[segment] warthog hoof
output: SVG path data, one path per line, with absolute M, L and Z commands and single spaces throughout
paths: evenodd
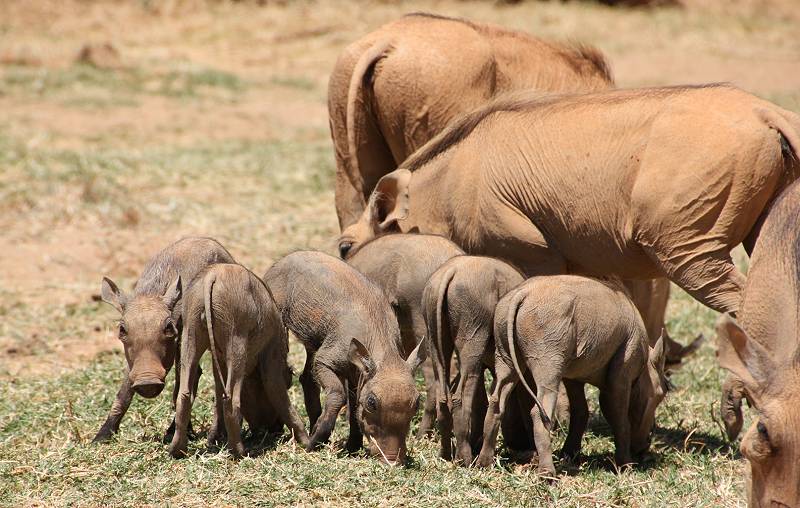
M 475 466 L 481 468 L 486 468 L 491 467 L 494 463 L 494 454 L 487 454 L 481 453 L 475 463 Z
M 110 441 L 114 433 L 108 429 L 102 428 L 96 435 L 91 442 L 95 444 L 104 443 Z

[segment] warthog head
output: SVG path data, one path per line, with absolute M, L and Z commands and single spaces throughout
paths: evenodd
M 656 409 L 665 397 L 668 385 L 664 372 L 666 355 L 665 350 L 664 331 L 653 347 L 649 348 L 649 356 L 646 367 L 634 383 L 631 394 L 631 402 L 629 408 L 629 416 L 631 424 L 631 453 L 636 454 L 644 453 L 649 448 L 651 432 L 654 426 Z
M 408 217 L 408 185 L 412 174 L 406 169 L 399 169 L 386 175 L 379 180 L 369 199 L 366 208 L 358 221 L 344 229 L 338 240 L 338 250 L 341 258 L 346 259 L 367 242 L 375 238 L 386 234 L 400 232 L 398 221 Z
M 178 276 L 170 285 L 163 295 L 135 295 L 130 298 L 121 291 L 114 282 L 107 278 L 103 279 L 101 291 L 102 299 L 116 308 L 121 314 L 119 325 L 119 338 L 123 345 L 129 371 L 129 378 L 132 388 L 143 397 L 152 398 L 160 394 L 164 386 L 166 375 L 174 361 L 179 337 L 178 325 L 173 316 L 173 311 L 181 295 L 181 280 Z
M 730 371 L 742 381 L 746 397 L 758 412 L 758 416 L 742 439 L 741 452 L 747 458 L 751 468 L 750 495 L 750 506 L 775 508 L 800 506 L 800 435 L 797 430 L 800 425 L 800 375 L 797 351 L 781 356 L 772 353 L 752 338 L 728 315 L 722 315 L 718 321 L 717 326 L 720 365 Z M 788 340 L 779 343 L 790 344 L 796 349 L 797 337 L 789 335 Z
M 350 347 L 350 361 L 360 369 L 362 374 L 357 413 L 360 428 L 368 441 L 371 455 L 381 457 L 384 462 L 392 466 L 403 464 L 406 454 L 406 437 L 409 431 L 412 418 L 416 414 L 419 403 L 419 397 L 413 374 L 415 370 L 425 358 L 420 356 L 421 342 L 404 362 L 401 358 L 385 360 L 376 364 L 372 359 L 363 344 L 354 338 Z

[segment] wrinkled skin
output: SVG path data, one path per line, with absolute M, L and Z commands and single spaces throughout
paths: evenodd
M 797 228 L 797 218 L 800 214 L 800 186 L 796 182 L 780 197 L 770 211 L 754 249 L 737 321 L 727 316 L 721 316 L 717 325 L 720 364 L 730 372 L 741 392 L 734 408 L 728 408 L 737 414 L 741 426 L 741 398 L 747 398 L 757 414 L 742 440 L 741 451 L 749 463 L 751 472 L 749 506 L 761 508 L 791 507 L 800 506 L 800 435 L 797 431 L 800 418 L 800 368 L 797 360 L 800 342 L 800 313 L 797 306 L 800 301 L 800 235 Z
M 339 240 L 353 246 L 389 232 L 408 231 L 445 235 L 471 254 L 495 256 L 516 265 L 525 275 L 575 273 L 633 279 L 666 277 L 713 310 L 736 312 L 744 277 L 731 261 L 730 250 L 740 243 L 751 244 L 758 233 L 758 225 L 774 197 L 797 177 L 798 169 L 786 161 L 800 153 L 800 117 L 728 85 L 711 85 L 702 87 L 677 87 L 599 92 L 579 95 L 542 97 L 527 92 L 503 98 L 459 119 L 377 184 L 359 221 L 344 230 Z
M 191 282 L 202 269 L 214 263 L 234 263 L 233 259 L 226 249 L 215 240 L 209 238 L 187 237 L 168 246 L 153 257 L 145 267 L 131 294 L 126 294 L 110 279 L 104 277 L 101 289 L 101 295 L 104 301 L 112 305 L 120 312 L 119 337 L 123 345 L 126 362 L 125 375 L 107 419 L 94 438 L 95 443 L 107 440 L 119 429 L 119 425 L 131 402 L 134 392 L 146 398 L 156 397 L 163 389 L 167 373 L 175 362 L 177 369 L 179 342 L 182 327 L 181 300 L 182 286 Z M 172 398 L 174 404 L 179 382 L 176 377 L 176 388 Z M 168 435 L 174 426 L 174 422 L 167 431 Z
M 494 310 L 500 298 L 523 281 L 523 277 L 516 269 L 498 259 L 468 256 L 460 256 L 445 263 L 431 276 L 422 294 L 422 311 L 427 327 L 433 367 L 441 395 L 437 403 L 437 420 L 442 437 L 441 456 L 447 460 L 452 460 L 451 437 L 455 437 L 456 448 L 455 459 L 462 464 L 469 465 L 482 440 L 482 426 L 487 404 L 484 376 L 485 369 L 494 370 L 494 347 L 493 324 Z M 506 440 L 518 439 L 516 434 L 525 434 L 526 422 L 516 421 L 516 427 L 508 425 L 503 429 Z M 455 355 L 458 359 L 458 380 L 451 392 L 449 386 L 451 378 L 451 359 Z
M 548 418 L 552 419 L 556 406 L 560 382 L 564 382 L 570 405 L 570 424 L 562 454 L 570 459 L 578 456 L 589 415 L 583 386 L 588 383 L 599 388 L 601 409 L 613 432 L 616 447 L 615 460 L 619 466 L 631 463 L 634 456 L 647 450 L 657 407 L 665 395 L 664 358 L 663 339 L 650 349 L 646 329 L 640 315 L 620 284 L 572 275 L 531 278 L 501 299 L 495 311 L 496 369 L 497 381 L 484 424 L 484 441 L 477 464 L 484 467 L 493 463 L 498 421 L 505 411 L 509 395 L 526 371 L 534 376 L 536 393 Z M 547 475 L 555 474 L 549 431 L 539 409 L 532 410 L 534 437 L 539 457 L 538 472 Z
M 339 57 L 330 77 L 328 95 L 331 133 L 335 148 L 336 166 L 336 207 L 341 229 L 356 221 L 364 209 L 366 200 L 378 180 L 442 130 L 455 118 L 474 109 L 494 97 L 513 90 L 529 89 L 544 92 L 574 92 L 606 89 L 613 85 L 609 70 L 601 54 L 594 48 L 561 44 L 541 40 L 528 34 L 490 25 L 426 14 L 412 14 L 385 25 L 349 45 Z
M 347 451 L 354 452 L 362 447 L 364 435 L 369 439 L 371 453 L 390 465 L 400 465 L 406 457 L 406 438 L 412 418 L 417 410 L 419 396 L 414 383 L 413 372 L 424 359 L 424 350 L 417 346 L 406 359 L 401 355 L 402 343 L 399 327 L 392 308 L 383 292 L 363 275 L 339 259 L 319 252 L 299 251 L 288 255 L 277 262 L 265 273 L 264 279 L 272 293 L 284 323 L 302 342 L 307 352 L 306 368 L 300 378 L 312 429 L 307 449 L 312 450 L 329 439 L 340 411 L 345 404 L 349 405 L 350 424 Z M 319 394 L 320 387 L 326 392 L 325 409 L 320 408 Z
M 410 234 L 404 235 L 398 234 L 383 237 L 371 242 L 351 256 L 347 251 L 339 253 L 347 262 L 383 290 L 396 314 L 403 344 L 402 355 L 406 358 L 425 336 L 425 326 L 420 307 L 420 299 L 427 280 L 440 265 L 451 258 L 464 253 L 460 248 L 448 240 L 438 236 Z M 428 392 L 422 419 L 418 431 L 418 437 L 422 437 L 431 433 L 433 421 L 435 417 L 436 385 L 429 359 L 421 365 Z
M 308 442 L 308 435 L 288 396 L 291 377 L 287 375 L 288 336 L 267 287 L 250 271 L 238 264 L 215 264 L 200 273 L 188 290 L 184 302 L 185 327 L 182 339 L 180 388 L 177 401 L 175 433 L 170 446 L 170 454 L 177 458 L 185 456 L 188 442 L 188 424 L 196 391 L 199 361 L 205 351 L 211 349 L 215 380 L 216 408 L 214 429 L 223 420 L 229 447 L 235 457 L 243 457 L 245 450 L 241 437 L 242 395 L 245 379 L 257 370 L 266 396 L 279 418 L 292 432 L 295 439 L 304 447 Z

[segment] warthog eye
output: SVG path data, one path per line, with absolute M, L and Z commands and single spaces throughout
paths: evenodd
M 371 392 L 367 397 L 365 401 L 365 409 L 371 413 L 377 411 L 378 407 L 378 401 L 376 396 Z
M 762 439 L 768 442 L 769 442 L 769 434 L 767 429 L 763 422 L 759 421 L 756 427 L 759 434 Z
M 352 248 L 353 244 L 352 242 L 341 242 L 339 245 L 339 253 L 341 258 L 344 259 Z
M 174 339 L 177 335 L 177 329 L 173 320 L 172 319 L 168 319 L 165 324 L 163 332 L 166 338 L 170 339 Z
M 756 424 L 756 433 L 752 434 L 748 433 L 742 442 L 741 449 L 744 455 L 751 461 L 759 461 L 764 460 L 771 456 L 776 450 L 775 444 L 771 441 L 775 439 L 775 436 L 771 436 L 766 425 L 763 421 L 759 420 Z

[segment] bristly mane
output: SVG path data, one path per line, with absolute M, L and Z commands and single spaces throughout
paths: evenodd
M 571 42 L 563 48 L 570 53 L 566 59 L 570 65 L 577 66 L 576 70 L 582 74 L 585 69 L 578 65 L 582 62 L 586 62 L 609 83 L 614 83 L 613 74 L 610 66 L 602 52 L 593 46 L 577 42 Z
M 613 83 L 613 76 L 610 66 L 601 51 L 594 47 L 583 43 L 573 41 L 563 42 L 547 41 L 522 31 L 508 29 L 497 25 L 476 23 L 467 19 L 425 12 L 411 12 L 403 17 L 417 17 L 454 22 L 463 24 L 482 34 L 494 36 L 510 37 L 547 46 L 562 58 L 579 74 L 586 74 L 588 69 L 598 74 L 609 83 Z
M 445 20 L 459 22 L 466 24 L 470 26 L 474 26 L 474 23 L 464 18 L 454 17 L 438 14 L 422 11 L 415 11 L 410 13 L 405 14 L 404 17 L 423 17 L 432 19 Z
M 579 94 L 560 93 L 552 94 L 527 90 L 507 93 L 471 112 L 457 118 L 442 131 L 404 161 L 400 166 L 413 172 L 458 144 L 474 131 L 481 123 L 494 113 L 517 112 L 528 112 L 548 108 L 560 110 L 584 104 L 593 98 L 592 104 L 612 104 L 643 97 L 666 96 L 683 93 L 689 90 L 732 86 L 725 83 L 713 83 L 711 84 L 671 86 L 639 89 L 625 89 Z

